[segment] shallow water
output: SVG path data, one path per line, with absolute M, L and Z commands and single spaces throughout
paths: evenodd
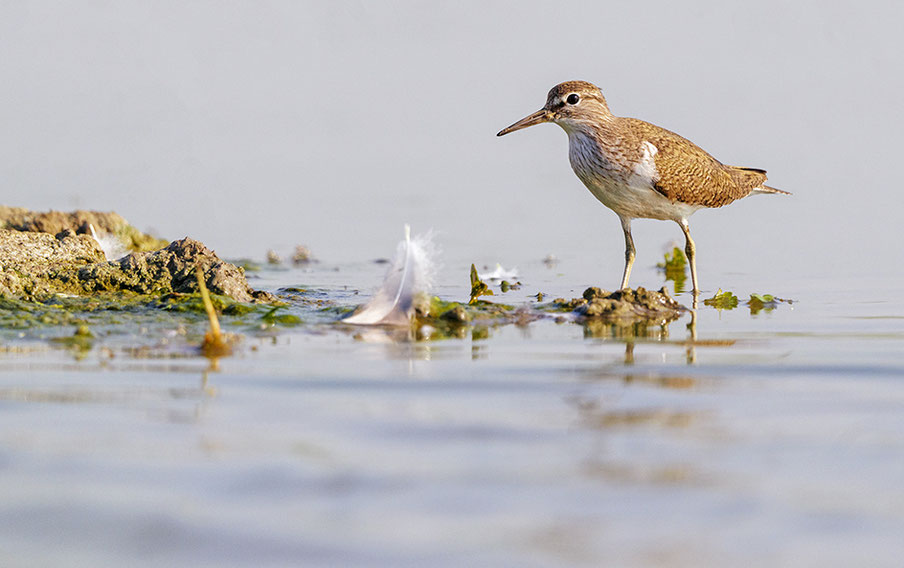
M 193 331 L 169 334 L 167 343 L 124 333 L 101 336 L 87 353 L 72 351 L 37 337 L 6 338 L 0 362 L 0 544 L 5 565 L 148 565 L 619 566 L 760 565 L 897 566 L 904 551 L 904 458 L 904 309 L 895 280 L 879 283 L 868 297 L 850 297 L 847 281 L 784 281 L 780 295 L 797 301 L 753 316 L 745 306 L 725 312 L 702 306 L 696 318 L 696 341 L 691 341 L 690 315 L 666 325 L 621 327 L 540 320 L 527 325 L 466 329 L 459 339 L 407 341 L 378 329 L 347 329 L 311 308 L 292 308 L 308 322 L 295 328 L 248 330 L 237 354 L 213 363 L 192 353 Z M 362 263 L 257 272 L 253 285 L 274 290 L 287 285 L 309 287 L 342 306 L 357 303 L 378 283 L 385 265 Z M 520 276 L 523 288 L 490 300 L 527 304 L 535 293 L 573 297 L 587 267 L 565 261 L 552 268 L 526 260 Z M 467 273 L 455 264 L 441 273 L 439 292 L 446 299 L 464 299 Z M 661 286 L 662 276 L 655 269 L 639 267 L 635 283 Z M 779 290 L 737 288 L 738 295 Z

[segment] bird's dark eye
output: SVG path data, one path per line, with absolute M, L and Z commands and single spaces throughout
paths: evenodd
M 569 95 L 568 96 L 566 100 L 568 104 L 573 105 L 577 104 L 579 102 L 580 98 L 577 94 L 573 93 Z

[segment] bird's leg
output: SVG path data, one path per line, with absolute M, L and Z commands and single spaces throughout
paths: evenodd
M 682 219 L 679 223 L 686 238 L 686 245 L 685 250 L 690 267 L 693 288 L 693 292 L 695 300 L 699 294 L 699 290 L 698 283 L 695 260 L 695 245 L 689 231 L 688 223 L 686 219 Z
M 629 218 L 620 217 L 621 222 L 624 233 L 626 246 L 625 257 L 625 266 L 622 283 L 620 289 L 625 289 L 627 288 L 630 275 L 636 254 L 633 239 L 631 233 L 631 219 Z

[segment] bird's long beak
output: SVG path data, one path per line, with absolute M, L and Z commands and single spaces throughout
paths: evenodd
M 498 132 L 496 136 L 500 136 L 541 123 L 552 121 L 552 114 L 545 108 L 537 111 L 509 126 Z

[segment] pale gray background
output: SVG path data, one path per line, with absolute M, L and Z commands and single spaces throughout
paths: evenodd
M 288 252 L 295 243 L 308 243 L 318 256 L 331 262 L 389 255 L 406 221 L 418 231 L 433 226 L 448 255 L 510 264 L 546 255 L 585 255 L 619 272 L 623 243 L 615 216 L 592 198 L 569 169 L 564 132 L 548 124 L 497 140 L 496 131 L 542 105 L 549 87 L 566 79 L 586 79 L 601 86 L 615 114 L 640 117 L 688 136 L 724 162 L 768 169 L 772 185 L 795 192 L 793 199 L 758 197 L 692 218 L 702 272 L 775 270 L 814 274 L 882 274 L 901 259 L 898 221 L 904 200 L 898 174 L 901 157 L 902 5 L 897 3 L 755 2 L 508 3 L 323 2 L 2 2 L 0 17 L 0 202 L 38 209 L 92 208 L 118 211 L 140 228 L 153 228 L 167 239 L 193 235 L 225 256 L 262 256 L 268 247 Z M 675 224 L 649 221 L 634 224 L 642 262 L 652 263 L 666 241 L 681 236 Z

